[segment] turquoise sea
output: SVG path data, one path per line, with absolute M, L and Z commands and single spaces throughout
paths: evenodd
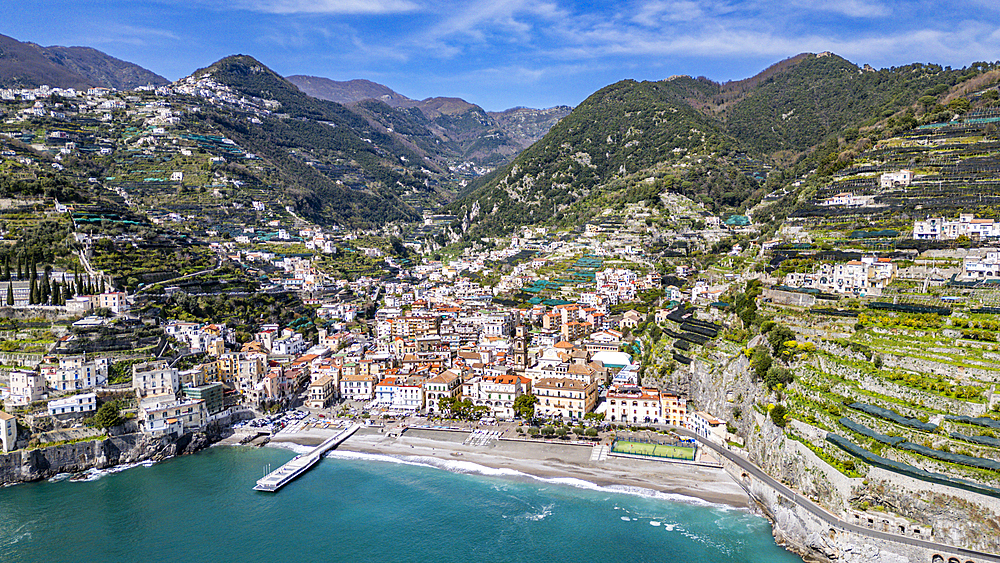
M 459 462 L 336 452 L 276 495 L 250 490 L 269 464 L 275 468 L 295 454 L 285 449 L 220 448 L 109 474 L 94 473 L 91 480 L 31 483 L 0 489 L 0 561 L 5 563 L 244 562 L 404 562 L 436 563 L 592 561 L 623 562 L 798 562 L 802 560 L 774 544 L 768 521 L 748 512 L 665 495 L 603 489 L 577 480 L 543 480 Z

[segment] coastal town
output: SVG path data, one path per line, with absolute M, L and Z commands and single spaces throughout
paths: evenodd
M 472 197 L 491 177 L 495 165 L 440 156 L 420 136 L 400 137 L 417 126 L 381 105 L 331 109 L 289 87 L 244 55 L 168 83 L 132 88 L 0 88 L 0 482 L 85 480 L 106 469 L 159 461 L 213 445 L 298 448 L 287 466 L 266 469 L 257 490 L 274 493 L 332 450 L 442 460 L 690 495 L 732 506 L 758 508 L 775 523 L 775 538 L 800 554 L 845 561 L 876 560 L 855 547 L 877 545 L 904 560 L 996 562 L 1000 540 L 992 533 L 1000 510 L 1000 337 L 1000 160 L 995 159 L 998 88 L 984 82 L 939 105 L 944 122 L 904 121 L 864 138 L 858 130 L 823 162 L 782 172 L 762 159 L 711 142 L 694 126 L 678 134 L 703 148 L 672 147 L 655 165 L 636 171 L 623 164 L 608 186 L 586 190 L 567 178 L 593 173 L 597 153 L 569 152 L 566 165 L 552 172 L 518 161 L 492 190 L 507 203 Z M 539 196 L 546 219 L 522 221 L 514 204 Z M 528 189 L 547 175 L 557 183 L 541 196 Z M 642 137 L 629 126 L 627 148 Z M 342 122 L 340 112 L 366 112 Z

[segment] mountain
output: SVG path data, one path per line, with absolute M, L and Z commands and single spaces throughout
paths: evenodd
M 887 116 L 912 104 L 926 91 L 939 86 L 946 89 L 960 79 L 964 72 L 920 63 L 889 69 L 876 70 L 868 66 L 862 68 L 830 52 L 817 55 L 798 55 L 782 68 L 766 70 L 760 78 L 749 79 L 750 88 L 724 111 L 727 129 L 751 150 L 766 154 L 782 151 L 805 151 L 832 134 L 856 127 L 869 120 Z M 721 86 L 720 99 L 744 87 L 736 83 Z
M 851 185 L 868 185 L 877 170 L 939 166 L 948 179 L 985 165 L 979 155 L 989 143 L 973 146 L 970 161 L 946 162 L 939 153 L 900 152 L 882 142 L 921 125 L 938 127 L 967 111 L 990 110 L 972 119 L 993 120 L 998 70 L 985 62 L 957 70 L 923 63 L 878 70 L 858 66 L 832 54 L 806 54 L 787 59 L 746 80 L 721 84 L 702 78 L 678 76 L 655 82 L 622 81 L 597 91 L 576 108 L 515 109 L 493 113 L 458 98 L 415 100 L 366 98 L 346 105 L 312 97 L 250 56 L 227 57 L 153 93 L 95 92 L 73 98 L 13 99 L 6 104 L 0 139 L 5 174 L 31 184 L 29 193 L 53 191 L 47 181 L 66 181 L 59 190 L 80 194 L 101 183 L 104 196 L 138 211 L 199 222 L 200 227 L 240 235 L 236 227 L 288 225 L 303 217 L 323 225 L 377 229 L 391 222 L 415 222 L 426 209 L 453 215 L 451 241 L 463 230 L 468 239 L 505 233 L 523 224 L 582 225 L 610 209 L 625 213 L 631 203 L 660 209 L 659 215 L 693 216 L 675 207 L 665 194 L 680 194 L 694 201 L 697 215 L 753 212 L 754 221 L 775 223 L 806 204 L 810 214 L 825 213 L 822 200 L 841 176 Z M 36 62 L 53 54 L 7 39 L 4 53 L 8 60 Z M 47 68 L 68 77 L 68 63 Z M 84 68 L 79 51 L 69 50 L 79 68 Z
M 420 215 L 400 197 L 410 192 L 432 192 L 443 172 L 442 168 L 402 135 L 386 129 L 340 104 L 311 97 L 252 57 L 238 55 L 223 59 L 179 82 L 207 87 L 228 103 L 222 108 L 204 113 L 201 117 L 250 152 L 264 159 L 276 168 L 273 173 L 301 212 L 318 222 L 357 226 L 367 224 L 416 219 Z M 245 111 L 255 109 L 255 118 L 248 123 Z
M 714 153 L 730 155 L 735 146 L 718 121 L 695 110 L 686 100 L 690 98 L 706 99 L 719 92 L 719 86 L 709 81 L 684 77 L 660 82 L 622 81 L 604 88 L 589 97 L 549 131 L 544 138 L 517 156 L 511 164 L 471 186 L 471 191 L 451 207 L 484 234 L 505 232 L 518 225 L 565 219 L 575 224 L 619 199 L 653 200 L 650 194 L 670 189 L 737 203 L 748 196 L 752 186 L 741 174 L 732 174 L 732 164 L 723 157 L 711 162 L 692 161 L 691 155 Z M 685 165 L 675 173 L 667 169 L 673 164 Z
M 91 84 L 123 90 L 127 90 L 140 86 L 151 85 L 158 86 L 170 83 L 167 79 L 148 70 L 138 65 L 115 58 L 95 49 L 87 47 L 61 47 L 55 46 L 47 48 L 49 59 L 77 73 Z
M 365 80 L 335 81 L 325 78 L 297 75 L 288 77 L 289 81 L 311 96 L 354 106 L 366 100 L 375 100 L 395 109 L 406 110 L 417 109 L 423 117 L 423 126 L 429 128 L 446 147 L 453 152 L 452 159 L 469 161 L 482 166 L 493 166 L 505 163 L 521 151 L 540 139 L 560 119 L 569 114 L 571 108 L 564 106 L 545 109 L 514 108 L 503 112 L 487 112 L 477 105 L 456 97 L 433 97 L 422 100 L 414 100 L 398 93 L 386 86 Z M 362 104 L 361 111 L 374 111 L 372 104 Z M 410 114 L 419 121 L 420 115 Z
M 357 79 L 346 81 L 335 81 L 328 78 L 303 75 L 293 75 L 285 78 L 305 93 L 313 97 L 343 104 L 349 104 L 368 99 L 374 99 L 382 101 L 393 107 L 398 107 L 401 101 L 413 101 L 385 86 L 365 79 Z
M 556 123 L 571 112 L 572 108 L 568 106 L 556 106 L 548 109 L 537 109 L 520 107 L 510 109 L 500 112 L 488 112 L 488 116 L 517 143 L 525 148 L 541 139 L 552 127 Z
M 0 87 L 25 87 L 30 88 L 46 85 L 53 87 L 81 89 L 98 86 L 124 90 L 149 84 L 158 85 L 168 84 L 168 80 L 137 65 L 110 56 L 95 49 L 84 47 L 42 47 L 33 43 L 23 42 L 0 34 Z
M 471 237 L 509 232 L 518 225 L 546 222 L 577 226 L 607 207 L 639 201 L 658 206 L 664 192 L 680 193 L 697 200 L 716 213 L 741 211 L 757 203 L 765 192 L 763 182 L 772 169 L 770 189 L 816 169 L 823 176 L 849 165 L 857 153 L 857 142 L 869 146 L 873 140 L 860 140 L 861 131 L 877 136 L 886 128 L 916 126 L 912 106 L 929 94 L 939 94 L 978 73 L 979 63 L 970 69 L 953 69 L 919 63 L 888 69 L 863 68 L 831 53 L 797 55 L 743 81 L 719 84 L 705 78 L 675 77 L 656 82 L 622 81 L 597 91 L 508 165 L 470 184 L 448 210 L 460 216 Z

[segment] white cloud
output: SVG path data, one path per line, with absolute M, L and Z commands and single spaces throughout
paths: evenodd
M 677 0 L 673 1 L 646 2 L 641 3 L 637 11 L 631 18 L 632 22 L 649 27 L 655 27 L 667 22 L 693 21 L 705 16 L 705 6 L 701 3 L 690 0 Z
M 861 0 L 793 0 L 789 5 L 818 12 L 832 13 L 853 18 L 887 17 L 893 13 L 890 7 L 881 2 Z
M 153 45 L 167 45 L 180 40 L 180 37 L 170 30 L 141 26 L 127 25 L 118 25 L 112 26 L 100 25 L 93 28 L 84 34 L 76 34 L 70 42 L 74 44 L 79 44 L 89 46 L 100 46 L 120 44 L 125 45 L 145 47 Z
M 276 14 L 354 14 L 369 15 L 413 12 L 420 8 L 417 4 L 409 0 L 239 0 L 234 3 L 236 7 L 252 11 Z

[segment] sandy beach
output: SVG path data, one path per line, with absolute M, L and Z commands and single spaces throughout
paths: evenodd
M 397 436 L 376 427 L 362 428 L 338 448 L 340 452 L 355 452 L 403 457 L 433 458 L 446 468 L 446 461 L 461 461 L 495 469 L 513 470 L 537 478 L 572 478 L 606 487 L 636 487 L 670 495 L 680 495 L 718 504 L 741 508 L 752 506 L 748 495 L 723 469 L 660 461 L 623 458 L 612 456 L 602 461 L 591 461 L 593 445 L 520 440 L 494 440 L 484 445 L 464 445 L 470 432 L 409 428 Z M 271 444 L 278 446 L 290 443 L 307 446 L 317 445 L 335 432 L 331 430 L 302 429 L 292 433 L 280 432 L 272 438 Z

